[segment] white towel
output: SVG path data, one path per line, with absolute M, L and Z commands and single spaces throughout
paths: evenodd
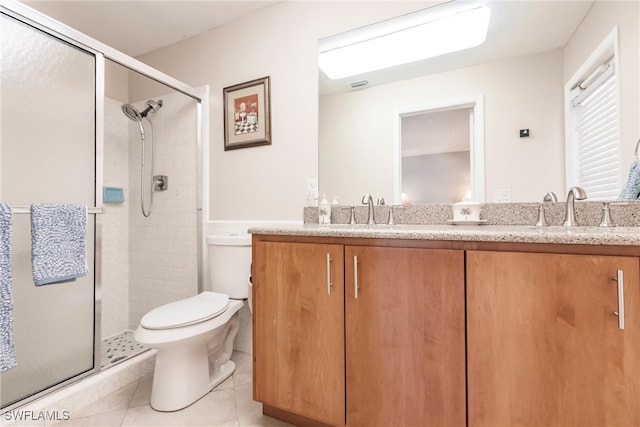
M 0 202 L 0 372 L 3 372 L 16 366 L 16 359 L 13 328 L 13 310 L 12 287 L 12 253 L 11 249 L 12 231 L 12 213 L 11 206 L 6 203 Z
M 52 205 L 40 204 L 31 206 L 32 256 L 32 268 L 34 282 L 37 286 L 68 281 L 84 276 L 88 273 L 86 250 L 87 207 L 83 205 Z

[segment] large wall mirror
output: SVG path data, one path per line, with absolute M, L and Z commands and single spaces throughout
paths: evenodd
M 459 99 L 481 99 L 483 103 L 482 153 L 471 151 L 465 161 L 461 152 L 445 170 L 456 171 L 456 167 L 476 156 L 483 156 L 483 174 L 475 178 L 483 190 L 473 195 L 475 200 L 490 202 L 499 201 L 528 202 L 541 200 L 546 192 L 553 191 L 562 197 L 567 191 L 565 144 L 565 86 L 604 39 L 615 29 L 620 91 L 620 181 L 624 184 L 629 166 L 633 162 L 635 144 L 640 136 L 639 75 L 638 59 L 640 48 L 638 26 L 640 11 L 636 1 L 525 1 L 488 1 L 491 11 L 491 20 L 486 42 L 477 47 L 400 67 L 334 80 L 319 72 L 319 191 L 330 197 L 337 196 L 344 204 L 358 204 L 365 192 L 399 204 L 403 185 L 398 180 L 412 181 L 411 186 L 442 187 L 435 179 L 417 176 L 398 178 L 398 154 L 403 151 L 398 118 L 402 113 L 428 105 L 445 105 Z M 448 190 L 427 199 L 429 203 L 449 203 L 459 198 L 462 190 L 454 195 Z M 438 174 L 433 166 L 410 166 L 428 177 L 425 167 Z M 352 83 L 367 80 L 367 85 L 351 88 Z M 529 131 L 523 138 L 519 131 L 525 129 Z

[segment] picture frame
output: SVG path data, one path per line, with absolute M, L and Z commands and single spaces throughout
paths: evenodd
M 270 89 L 270 76 L 268 76 L 223 88 L 224 108 L 224 151 L 264 145 L 271 145 Z

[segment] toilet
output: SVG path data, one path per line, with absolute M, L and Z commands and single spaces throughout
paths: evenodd
M 239 327 L 238 312 L 248 297 L 251 262 L 251 236 L 246 234 L 207 235 L 209 269 L 210 273 L 209 289 L 199 294 L 158 307 L 143 316 L 134 336 L 135 340 L 141 344 L 157 350 L 150 405 L 156 411 L 176 411 L 189 406 L 225 380 L 235 371 L 235 364 L 230 359 L 233 349 L 233 343 Z

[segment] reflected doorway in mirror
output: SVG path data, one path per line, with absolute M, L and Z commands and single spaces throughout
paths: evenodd
M 452 100 L 436 104 L 423 105 L 404 108 L 396 113 L 394 139 L 394 204 L 402 203 L 402 194 L 406 194 L 416 204 L 439 203 L 453 203 L 466 198 L 479 202 L 484 202 L 484 161 L 483 96 L 478 96 L 473 98 Z

